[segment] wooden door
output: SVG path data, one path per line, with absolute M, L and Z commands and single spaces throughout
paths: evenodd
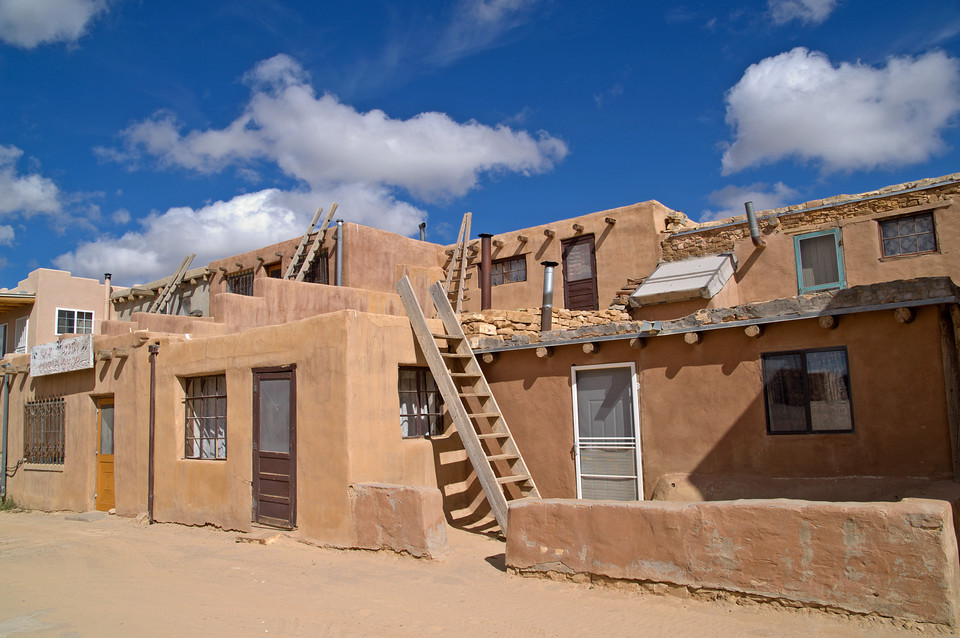
M 114 476 L 114 401 L 112 397 L 98 400 L 98 420 L 97 429 L 98 435 L 96 499 L 95 504 L 96 510 L 107 511 L 115 507 Z
M 590 234 L 567 239 L 562 241 L 562 260 L 564 291 L 564 308 L 571 310 L 598 310 L 598 304 L 595 247 L 594 235 Z
M 296 379 L 294 366 L 277 368 L 253 369 L 253 497 L 254 505 L 253 520 L 259 523 L 289 529 L 296 527 Z

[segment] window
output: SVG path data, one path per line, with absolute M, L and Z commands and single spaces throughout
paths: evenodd
M 254 273 L 252 269 L 231 274 L 225 276 L 226 286 L 226 291 L 229 293 L 247 296 L 252 296 Z
M 768 434 L 803 434 L 853 432 L 853 426 L 846 348 L 833 348 L 766 354 L 762 355 L 762 365 Z
M 28 325 L 28 317 L 21 317 L 16 319 L 15 323 L 14 338 L 15 353 L 27 353 Z
M 66 309 L 61 309 L 57 308 L 57 321 L 56 334 L 60 335 L 65 334 L 92 334 L 93 330 L 93 312 L 89 311 Z
M 306 272 L 303 280 L 310 283 L 329 284 L 329 256 L 328 252 L 325 248 L 316 256 L 309 270 Z
M 50 464 L 64 464 L 64 435 L 65 403 L 63 397 L 54 397 L 25 402 L 24 407 L 24 458 L 27 463 Z
M 795 237 L 795 244 L 799 290 L 801 294 L 816 291 L 844 287 L 842 253 L 840 249 L 839 229 L 806 234 Z
M 880 221 L 880 230 L 883 256 L 887 257 L 917 254 L 936 251 L 937 247 L 934 230 L 934 220 L 932 212 L 919 214 Z
M 5 324 L 0 324 L 0 357 L 2 357 L 6 354 L 7 350 L 7 339 L 8 325 L 4 323 Z
M 281 263 L 277 262 L 275 263 L 266 265 L 265 268 L 266 274 L 268 278 L 275 278 L 279 279 L 282 278 Z
M 185 379 L 185 459 L 226 459 L 226 388 L 225 374 Z
M 514 282 L 526 281 L 526 266 L 525 255 L 507 258 L 493 261 L 491 265 L 491 285 L 497 285 Z
M 422 437 L 442 434 L 444 404 L 433 377 L 428 368 L 408 367 L 399 367 L 399 384 L 400 412 L 402 436 L 406 438 Z

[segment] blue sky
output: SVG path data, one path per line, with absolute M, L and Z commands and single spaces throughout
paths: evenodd
M 280 1 L 0 0 L 0 285 L 11 287 L 35 267 L 60 267 L 91 278 L 110 271 L 119 285 L 170 275 L 184 254 L 197 252 L 195 265 L 301 234 L 316 208 L 339 201 L 339 217 L 413 236 L 424 219 L 432 242 L 453 242 L 463 212 L 473 211 L 473 232 L 503 232 L 653 198 L 698 220 L 742 214 L 742 202 L 751 198 L 759 210 L 960 171 L 960 1 L 763 0 L 736 2 L 675 2 L 524 0 L 293 2 Z

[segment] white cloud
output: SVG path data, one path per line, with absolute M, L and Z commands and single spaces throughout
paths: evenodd
M 789 158 L 820 163 L 823 172 L 902 166 L 922 162 L 946 149 L 941 134 L 960 110 L 960 62 L 938 50 L 918 57 L 890 57 L 885 67 L 877 68 L 861 63 L 833 65 L 825 54 L 797 48 L 749 66 L 740 81 L 726 93 L 726 121 L 734 130 L 734 139 L 722 157 L 723 174 L 730 174 L 752 166 Z
M 768 7 L 772 20 L 777 24 L 784 24 L 794 20 L 815 25 L 824 22 L 835 9 L 838 4 L 837 0 L 768 0 Z
M 540 0 L 461 0 L 458 4 L 452 19 L 438 39 L 435 48 L 428 56 L 428 60 L 440 65 L 446 65 L 466 56 L 491 47 L 507 32 L 523 24 Z
M 361 185 L 344 185 L 330 190 L 291 192 L 269 189 L 237 196 L 228 201 L 216 201 L 201 208 L 179 207 L 152 214 L 140 221 L 143 230 L 128 232 L 119 237 L 103 236 L 93 241 L 80 244 L 76 249 L 53 260 L 56 267 L 68 270 L 79 276 L 95 277 L 104 272 L 112 272 L 118 285 L 148 282 L 171 274 L 185 253 L 196 253 L 195 266 L 208 263 L 212 260 L 244 252 L 301 235 L 317 207 L 321 205 L 326 209 L 334 200 L 340 203 L 336 217 L 363 224 L 376 223 L 378 227 L 401 233 L 411 233 L 426 214 L 409 204 L 395 200 L 388 192 Z
M 501 125 L 490 126 L 471 121 L 459 124 L 443 113 L 426 112 L 405 120 L 393 119 L 379 109 L 363 113 L 327 94 L 317 97 L 298 63 L 288 56 L 279 55 L 258 64 L 245 78 L 253 93 L 241 116 L 224 128 L 184 133 L 173 114 L 163 113 L 123 130 L 124 150 L 98 149 L 104 158 L 136 163 L 144 154 L 157 157 L 161 164 L 212 173 L 233 165 L 247 168 L 259 159 L 273 162 L 286 173 L 316 188 L 343 183 L 364 183 L 374 186 L 402 187 L 423 200 L 461 196 L 476 186 L 482 173 L 507 171 L 529 175 L 549 170 L 569 152 L 564 142 L 544 132 L 533 134 Z
M 53 181 L 38 174 L 20 175 L 15 166 L 24 152 L 15 146 L 0 146 L 0 214 L 21 213 L 28 216 L 37 213 L 57 213 L 61 211 L 60 191 Z
M 781 207 L 795 203 L 799 193 L 781 182 L 771 185 L 764 183 L 756 183 L 746 186 L 737 186 L 729 185 L 721 189 L 714 191 L 707 196 L 708 200 L 719 209 L 705 209 L 700 216 L 700 222 L 714 221 L 729 217 L 741 216 L 745 214 L 744 202 L 752 201 L 757 212 Z
M 74 42 L 82 36 L 91 20 L 107 9 L 107 0 L 0 0 L 0 39 L 10 45 L 30 49 L 42 44 L 61 41 Z
M 124 209 L 117 209 L 111 216 L 112 221 L 116 224 L 123 225 L 129 223 L 131 216 L 128 210 Z
M 9 225 L 0 225 L 0 245 L 12 245 L 14 240 L 15 236 L 14 228 Z

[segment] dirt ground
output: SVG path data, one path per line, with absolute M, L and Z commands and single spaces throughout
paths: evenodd
M 813 638 L 954 635 L 939 629 L 907 627 L 885 620 L 717 601 L 709 602 L 597 586 L 516 576 L 503 572 L 503 542 L 450 529 L 451 556 L 433 562 L 385 552 L 344 551 L 313 547 L 285 537 L 270 545 L 236 543 L 237 533 L 167 524 L 140 527 L 131 519 L 108 517 L 90 521 L 68 520 L 66 513 L 4 513 L 0 513 L 0 636 L 252 636 L 256 635 L 350 637 L 508 636 L 512 638 L 558 636 L 649 637 L 670 636 L 723 637 L 775 636 Z

